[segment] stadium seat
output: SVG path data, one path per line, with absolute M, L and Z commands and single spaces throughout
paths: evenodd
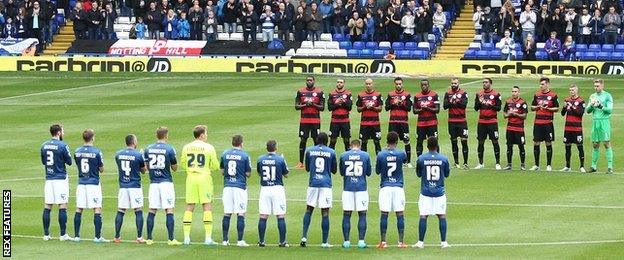
M 411 50 L 416 50 L 417 48 L 417 44 L 414 42 L 406 42 L 404 47 L 406 48 L 404 49 Z
M 312 44 L 314 45 L 314 49 L 326 49 L 327 47 L 327 42 L 323 41 L 316 41 Z
M 394 42 L 393 44 L 392 42 L 391 48 L 395 50 L 403 50 L 404 48 L 405 47 L 403 42 Z
M 340 49 L 339 42 L 329 41 L 331 42 L 326 42 L 326 49 Z
M 473 60 L 471 59 L 476 59 L 476 54 L 477 50 L 473 49 L 469 49 L 465 52 L 464 57 L 464 59 Z
M 230 34 L 229 40 L 234 41 L 243 41 L 244 37 L 243 39 L 243 33 L 234 33 Z
M 411 57 L 417 59 L 428 59 L 429 57 L 428 52 L 426 51 L 419 50 L 415 50 L 411 52 Z
M 312 41 L 302 41 L 301 43 L 301 47 L 299 48 L 308 49 L 312 49 L 314 48 L 313 43 Z
M 610 59 L 611 53 L 612 52 L 608 52 L 600 51 L 602 52 L 598 52 L 597 56 L 597 60 L 604 61 L 606 61 Z
M 223 25 L 217 25 L 217 32 L 222 32 L 223 30 Z
M 397 58 L 403 59 L 407 59 L 411 58 L 411 52 L 408 50 L 401 50 L 396 52 L 397 56 Z
M 431 47 L 429 42 L 421 42 L 419 43 L 418 44 L 418 48 L 419 50 L 423 50 L 428 52 L 431 51 Z
M 513 56 L 515 60 L 523 60 L 523 53 L 520 51 L 516 51 L 514 55 Z
M 493 49 L 495 50 L 490 50 L 488 54 L 489 58 L 489 59 L 496 60 L 501 60 L 502 56 L 501 50 L 497 49 Z
M 289 49 L 285 54 L 285 56 L 295 56 L 296 52 L 296 50 L 294 49 Z
M 373 51 L 370 49 L 363 49 L 362 51 L 361 49 L 360 56 L 362 58 L 372 58 L 373 54 Z
M 475 35 L 473 39 L 474 42 L 479 42 L 479 44 L 482 40 L 482 35 L 478 34 L 480 35 Z
M 613 52 L 610 57 L 610 60 L 613 61 L 620 61 L 624 60 L 624 52 Z
M 387 50 L 391 48 L 391 46 L 390 42 L 387 41 L 383 41 L 379 43 L 379 49 L 385 49 Z
M 620 52 L 624 52 L 624 44 L 617 44 L 615 47 L 615 51 Z
M 320 40 L 323 41 L 332 41 L 332 35 L 328 33 L 323 33 L 322 35 L 321 33 Z
M 332 37 L 333 41 L 344 41 L 344 35 L 340 34 L 333 34 Z
M 351 49 L 352 45 L 351 47 L 351 42 L 349 41 L 341 41 L 339 44 L 340 49 L 344 49 L 348 50 Z
M 514 48 L 515 51 L 520 51 L 520 53 L 522 49 L 522 45 L 519 43 L 515 43 Z
M 536 51 L 536 59 L 539 60 L 548 60 L 548 55 L 545 51 L 541 50 L 537 50 L 539 51 Z
M 360 57 L 360 50 L 356 49 L 349 49 L 347 52 L 347 57 L 353 58 L 357 58 Z
M 378 43 L 376 42 L 366 42 L 365 45 L 366 48 L 369 49 L 377 49 L 378 47 Z
M 476 59 L 484 60 L 488 59 L 489 55 L 489 52 L 485 50 L 480 50 L 476 52 Z
M 615 48 L 616 47 L 612 44 L 603 44 L 602 47 L 602 51 L 605 52 L 613 52 Z
M 364 42 L 358 41 L 354 42 L 353 41 L 352 47 L 353 49 L 357 49 L 360 50 L 365 48 L 365 46 Z
M 116 35 L 119 40 L 125 40 L 129 39 L 129 32 L 116 32 Z
M 362 34 L 361 37 L 361 41 L 367 42 L 368 41 L 372 39 L 368 39 L 368 34 Z
M 596 60 L 597 58 L 597 53 L 595 52 L 583 52 L 585 53 L 581 53 L 581 60 L 585 60 L 589 61 Z
M 297 49 L 294 56 L 297 57 L 307 57 L 311 56 L 312 50 L 313 49 L 308 49 L 300 48 L 298 49 Z
M 229 39 L 229 34 L 227 33 L 218 33 L 217 36 L 217 40 L 224 41 L 228 41 Z
M 597 52 L 601 51 L 601 45 L 599 44 L 590 44 L 588 47 L 588 51 Z
M 542 50 L 544 50 L 545 46 L 545 43 L 541 42 L 537 42 L 539 43 L 536 43 L 536 47 L 537 51 Z
M 384 59 L 382 58 L 386 55 L 387 51 L 383 50 L 374 50 L 373 53 L 373 58 L 378 59 Z
M 495 44 L 495 48 L 498 49 L 502 49 L 503 45 L 501 42 L 499 42 Z
M 576 47 L 575 45 L 577 52 L 583 52 L 587 50 L 588 48 L 589 47 L 585 44 L 576 44 Z
M 128 17 L 118 17 L 117 19 L 117 23 L 122 24 L 130 24 L 130 18 Z
M 435 34 L 428 34 L 428 38 L 427 41 L 430 41 L 437 42 L 438 38 Z
M 485 43 L 481 45 L 481 50 L 485 50 L 488 51 L 494 49 L 495 45 L 491 43 Z

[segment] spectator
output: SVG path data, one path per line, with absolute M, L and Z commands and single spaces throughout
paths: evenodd
M 482 26 L 481 23 L 481 18 L 483 14 L 482 7 L 480 6 L 476 6 L 476 9 L 473 15 L 472 20 L 474 24 L 475 30 L 475 34 L 476 34 L 480 35 L 481 33 Z
M 111 3 L 107 3 L 109 4 L 106 4 L 105 9 L 101 11 L 102 22 L 102 26 L 103 38 L 107 40 L 114 39 L 115 37 L 114 24 L 117 17 L 117 13 L 116 12 L 113 8 Z
M 490 6 L 492 13 L 497 14 L 495 13 L 499 13 L 502 10 L 503 2 L 502 0 L 491 0 L 490 2 Z M 502 35 L 502 32 L 501 33 Z
M 614 6 L 610 6 L 608 13 L 603 16 L 602 22 L 604 26 L 605 36 L 605 43 L 610 44 L 617 44 L 617 33 L 621 23 L 621 17 L 617 14 Z
M 217 39 L 216 34 L 217 36 L 217 28 L 218 22 L 214 11 L 208 11 L 207 16 L 204 20 L 204 24 L 206 29 L 205 33 L 206 39 L 209 42 L 215 42 Z
M 85 34 L 87 26 L 87 17 L 86 13 L 82 8 L 82 4 L 81 2 L 77 2 L 74 8 L 70 13 L 69 18 L 73 23 L 74 35 L 76 39 L 86 39 Z M 19 27 L 16 23 L 16 27 L 19 28 Z
M 443 6 L 438 4 L 436 7 L 436 11 L 433 15 L 433 26 L 438 29 L 440 33 L 442 38 L 444 38 L 444 29 L 447 21 L 447 17 L 443 11 Z
M 45 32 L 45 36 L 44 38 L 46 43 L 51 43 L 54 35 L 55 31 L 54 32 L 56 21 L 55 23 L 57 12 L 58 14 L 57 8 L 55 3 L 50 0 L 46 0 L 44 9 L 46 16 Z M 0 14 L 1 17 L 3 15 L 1 14 Z
M 559 5 L 563 5 L 566 8 L 580 8 L 582 4 L 582 0 L 558 0 L 557 4 Z
M 414 36 L 415 32 L 415 18 L 413 15 L 411 10 L 407 10 L 405 15 L 402 17 L 401 22 L 401 26 L 403 29 L 403 40 L 404 42 L 413 41 Z
M 344 34 L 346 30 L 346 15 L 347 15 L 342 5 L 342 1 L 340 0 L 336 0 L 334 4 L 333 11 L 332 21 L 334 30 L 334 33 L 339 34 Z M 372 37 L 368 39 L 373 39 Z
M 347 25 L 349 32 L 351 42 L 360 41 L 362 37 L 361 36 L 363 32 L 364 25 L 364 21 L 359 17 L 359 13 L 357 12 L 353 12 L 352 17 L 348 22 Z
M 574 37 L 576 37 L 578 32 L 579 18 L 579 17 L 575 11 L 574 8 L 568 8 L 567 11 L 564 16 L 565 26 L 565 30 L 564 35 L 566 36 L 570 35 Z
M 134 0 L 136 1 L 136 5 L 134 7 L 134 14 L 137 20 L 138 20 L 139 17 L 143 18 L 147 16 L 147 13 L 149 9 L 149 5 L 151 5 L 145 0 Z
M 588 12 L 588 8 L 582 8 L 582 13 L 579 19 L 579 33 L 578 42 L 582 44 L 587 44 L 591 43 L 591 28 L 589 24 L 590 24 L 591 16 Z
M 524 55 L 524 60 L 536 60 L 536 44 L 534 38 L 532 34 L 528 34 L 523 44 L 522 49 Z
M 91 40 L 97 40 L 99 39 L 100 31 L 100 26 L 103 20 L 102 14 L 100 9 L 99 8 L 97 0 L 96 2 L 91 3 L 92 9 L 91 7 L 91 11 L 88 12 L 88 38 Z
M 365 28 L 364 32 L 369 40 L 373 40 L 374 39 L 375 31 L 375 27 L 376 23 L 374 18 L 373 17 L 372 13 L 368 12 L 370 13 L 366 13 L 366 18 L 364 22 L 365 24 Z
M 283 2 L 278 4 L 278 11 L 275 15 L 276 22 L 278 30 L 278 38 L 286 42 L 290 41 L 290 33 L 292 25 L 292 17 L 286 10 L 286 6 Z
M 594 15 L 590 20 L 589 25 L 591 28 L 592 39 L 591 42 L 593 44 L 600 44 L 601 42 L 602 33 L 604 26 L 602 22 L 601 13 L 599 9 L 594 10 Z
M 548 38 L 548 32 L 550 32 L 549 24 L 547 21 L 550 16 L 550 12 L 548 10 L 548 5 L 546 4 L 542 4 L 540 9 L 537 14 L 536 30 L 536 34 L 534 35 L 534 39 L 539 40 L 543 40 Z
M 263 8 L 265 8 L 265 12 L 260 16 L 260 21 L 262 25 L 262 37 L 264 42 L 269 42 L 273 41 L 275 24 L 275 16 L 272 11 L 270 6 L 267 5 Z
M 376 2 L 374 1 L 376 0 L 367 0 L 365 4 L 363 5 L 363 9 L 362 7 L 364 13 L 369 13 L 373 14 L 377 12 L 378 7 Z M 413 5 L 413 1 L 408 1 L 408 6 L 409 6 L 411 2 Z
M 185 12 L 190 9 L 186 1 L 184 0 L 177 0 L 177 1 L 175 4 L 174 9 L 177 15 L 179 15 L 183 12 Z
M 293 26 L 294 24 L 294 31 L 295 41 L 299 42 L 304 41 L 305 41 L 307 36 L 306 21 L 306 16 L 304 8 L 300 5 L 297 9 L 297 13 L 294 19 Z
M 382 8 L 377 9 L 374 19 L 375 23 L 375 26 L 374 35 L 373 39 L 378 42 L 387 40 L 386 19 L 387 21 L 385 10 Z
M 285 9 L 287 14 L 291 17 L 291 19 L 295 17 L 296 11 L 296 9 L 294 5 L 288 0 L 282 0 L 282 1 L 285 5 Z
M 548 54 L 548 57 L 549 61 L 558 61 L 559 59 L 559 53 L 561 50 L 561 42 L 557 37 L 557 33 L 558 32 L 554 31 L 550 33 L 550 38 L 546 41 L 545 45 L 545 49 Z
M 429 25 L 430 19 L 431 16 L 427 13 L 423 7 L 419 7 L 416 14 L 415 19 L 416 28 L 415 31 L 416 34 L 419 42 L 427 42 L 428 40 L 428 35 L 431 28 Z
M 235 32 L 236 30 L 237 25 L 236 23 L 239 11 L 239 10 L 234 0 L 227 0 L 227 3 L 224 9 L 223 13 L 224 15 L 223 20 L 223 24 L 224 32 L 230 33 L 230 34 Z M 242 13 L 246 13 L 248 12 L 248 8 L 242 9 L 241 7 L 241 11 Z M 241 23 L 243 18 L 241 16 Z
M 258 16 L 254 11 L 254 5 L 249 4 L 248 6 L 247 4 L 247 8 L 242 14 L 241 21 L 243 29 L 243 34 L 244 42 L 248 43 L 249 41 L 250 36 L 253 43 L 257 40 L 256 37 L 258 20 Z
M 499 45 L 501 50 L 502 55 L 502 59 L 507 61 L 511 60 L 515 44 L 515 43 L 514 39 L 509 36 L 511 36 L 511 32 L 507 29 L 504 33 L 504 37 L 499 41 Z
M 203 11 L 204 15 L 204 20 L 207 16 L 208 18 L 208 12 L 213 11 L 211 12 L 216 12 L 217 10 L 217 6 L 215 6 L 213 1 L 211 0 L 210 0 L 206 2 L 206 5 Z
M 482 43 L 493 43 L 493 37 L 495 33 L 496 23 L 496 19 L 490 10 L 490 7 L 485 7 L 484 9 L 484 13 L 481 18 L 482 30 Z
M 44 43 L 43 38 L 43 31 L 44 27 L 47 22 L 46 19 L 46 15 L 41 8 L 39 2 L 33 2 L 33 8 L 28 15 L 25 21 L 27 25 L 27 29 L 29 33 L 29 37 L 36 38 L 38 39 L 39 43 L 37 46 L 37 52 L 41 51 L 41 47 Z
M 161 22 L 162 24 L 163 17 L 160 12 L 156 9 L 156 3 L 152 1 L 149 5 L 149 11 L 147 12 L 146 19 L 149 34 L 149 38 L 159 40 L 160 38 Z
M 500 10 L 497 17 L 495 22 L 496 24 L 496 33 L 499 37 L 503 37 L 504 31 L 507 30 L 514 31 L 512 30 L 513 24 L 513 15 L 510 15 L 508 11 L 505 9 L 500 9 Z
M 308 13 L 306 18 L 307 28 L 310 40 L 314 42 L 320 40 L 321 28 L 322 17 L 318 9 L 318 5 L 314 2 L 312 2 L 310 6 L 310 10 Z
M 400 13 L 396 12 L 395 11 L 395 7 L 393 6 L 389 6 L 387 12 L 387 14 L 385 24 L 387 31 L 388 36 L 388 40 L 391 42 L 395 42 L 399 41 L 402 29 L 400 25 L 401 19 Z
M 147 30 L 147 26 L 145 24 L 143 20 L 143 17 L 139 17 L 138 16 L 137 21 L 134 27 L 135 29 L 136 39 L 141 39 L 139 40 L 145 39 L 145 34 Z
M 5 25 L 3 29 L 2 34 L 0 37 L 1 38 L 17 38 L 17 31 L 15 26 L 14 25 L 11 17 L 7 17 L 5 21 Z
M 322 0 L 318 8 L 322 18 L 322 32 L 325 33 L 331 33 L 332 23 L 333 7 L 332 3 L 329 2 L 329 0 Z
M 190 29 L 191 31 L 191 26 L 188 20 L 187 19 L 187 15 L 184 11 L 180 13 L 180 18 L 177 22 L 176 28 L 178 33 L 178 38 L 181 40 L 188 40 L 191 36 Z M 199 40 L 201 40 L 201 28 L 199 31 L 200 35 L 199 36 Z M 199 6 L 196 7 L 200 10 Z M 196 38 L 192 40 L 197 40 L 197 38 Z M 200 29 L 201 27 L 201 22 L 200 24 Z
M 561 13 L 561 9 L 558 8 L 554 10 L 554 11 L 549 17 L 547 20 L 548 26 L 549 29 L 557 33 L 557 35 L 562 35 L 564 31 L 566 24 L 566 23 L 563 18 Z
M 176 16 L 175 11 L 171 9 L 167 11 L 167 15 L 163 20 L 164 38 L 167 39 L 177 39 L 178 37 L 178 33 L 177 26 L 178 20 Z
M 537 21 L 537 14 L 531 10 L 531 6 L 527 4 L 527 6 L 526 4 L 524 10 L 525 11 L 520 14 L 519 22 L 521 26 L 522 32 L 522 41 L 524 41 L 525 40 L 527 35 L 530 34 L 535 34 L 535 25 Z
M 571 61 L 575 60 L 575 51 L 576 51 L 575 47 L 575 43 L 571 35 L 567 35 L 569 36 L 566 36 L 565 41 L 562 45 L 562 52 L 565 61 Z
M 172 10 L 172 7 L 168 0 L 161 0 L 161 2 L 157 7 L 157 11 L 158 9 L 163 17 L 164 17 L 168 16 L 169 10 Z
M 386 55 L 384 56 L 384 60 L 392 60 L 396 59 L 396 57 L 394 49 L 390 49 Z
M 17 3 L 14 2 L 14 0 L 8 0 L 6 3 L 5 7 L 5 11 L 4 16 L 5 14 L 5 21 L 6 19 L 7 18 L 12 18 L 14 21 L 17 16 L 19 8 L 18 7 Z
M 192 40 L 202 40 L 202 25 L 204 21 L 204 14 L 201 7 L 200 7 L 199 3 L 197 3 L 189 10 L 188 17 L 188 21 L 190 28 L 190 33 L 189 38 Z M 182 35 L 179 36 L 182 37 Z
M 600 0 L 593 0 L 590 6 L 590 10 L 598 10 L 602 13 L 604 13 L 608 12 L 608 8 L 609 4 L 608 1 Z

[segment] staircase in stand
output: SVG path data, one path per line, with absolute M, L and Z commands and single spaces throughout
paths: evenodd
M 466 3 L 461 12 L 460 16 L 456 19 L 451 28 L 448 32 L 442 44 L 438 49 L 437 53 L 433 59 L 436 60 L 458 60 L 463 57 L 464 54 L 469 45 L 474 40 L 475 31 L 474 24 L 472 20 L 473 12 L 474 14 L 472 1 L 471 1 Z
M 52 44 L 43 51 L 43 55 L 57 55 L 64 54 L 71 45 L 74 40 L 75 40 L 73 28 L 73 22 L 68 21 L 66 25 L 61 27 L 59 34 L 55 35 Z

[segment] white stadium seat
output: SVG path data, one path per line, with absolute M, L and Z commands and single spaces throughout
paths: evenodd
M 543 42 L 539 42 L 541 43 L 536 43 L 536 48 L 539 49 L 544 49 L 545 45 L 545 43 Z
M 499 42 L 495 44 L 495 48 L 500 49 L 502 48 L 503 44 L 500 42 Z
M 220 40 L 226 41 L 229 40 L 229 34 L 227 33 L 218 33 L 217 35 L 217 39 Z
M 418 48 L 426 48 L 430 50 L 431 50 L 431 48 L 429 42 L 421 42 L 418 44 Z
M 223 30 L 223 25 L 217 25 L 217 32 L 222 32 Z
M 323 33 L 322 35 L 321 33 L 320 40 L 323 41 L 332 41 L 332 35 L 328 33 Z
M 481 43 L 477 42 L 473 42 L 469 44 L 469 49 L 480 49 L 481 47 Z
M 256 33 L 256 40 L 258 41 L 262 41 L 263 40 L 262 35 L 262 33 Z
M 301 47 L 299 48 L 304 49 L 313 49 L 314 47 L 313 48 L 313 43 L 310 41 L 305 41 L 301 42 Z
M 391 48 L 391 43 L 388 41 L 383 41 L 379 43 L 379 44 L 380 49 L 382 47 Z
M 327 42 L 326 45 L 326 49 L 339 49 L 339 42 L 337 42 L 331 41 L 333 42 Z
M 232 33 L 229 38 L 229 40 L 234 41 L 243 41 L 243 33 Z
M 118 17 L 117 22 L 119 24 L 129 24 L 130 22 L 130 18 L 128 17 Z
M 327 43 L 328 42 L 321 41 L 317 41 L 315 42 L 314 43 L 314 49 L 326 49 Z
M 333 49 L 329 50 L 326 50 L 326 52 L 330 54 L 334 57 L 347 57 L 347 50 L 341 49 Z
M 306 49 L 300 48 L 296 50 L 295 56 L 300 57 L 308 57 L 312 56 L 313 50 L 314 49 Z
M 285 56 L 294 56 L 296 53 L 295 49 L 292 49 L 288 50 L 285 54 Z
M 482 39 L 482 35 L 478 34 L 480 35 L 475 35 L 474 38 L 475 41 L 481 41 Z
M 129 32 L 116 32 L 117 38 L 120 40 L 125 40 L 129 39 Z

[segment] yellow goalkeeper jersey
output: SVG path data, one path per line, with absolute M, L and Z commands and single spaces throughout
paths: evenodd
M 188 175 L 195 174 L 203 174 L 210 175 L 214 171 L 219 171 L 219 162 L 217 157 L 216 152 L 213 146 L 203 141 L 199 140 L 196 140 L 188 144 L 183 147 L 182 152 L 180 156 L 181 160 L 180 164 L 182 168 Z

